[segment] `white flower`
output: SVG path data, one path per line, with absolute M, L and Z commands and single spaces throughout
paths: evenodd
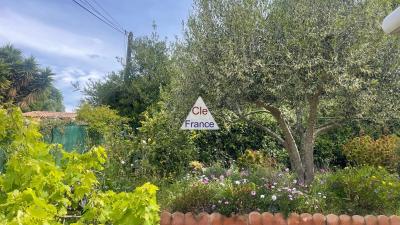
M 130 164 L 131 167 L 135 166 L 133 165 L 135 164 Z
M 265 195 L 260 195 L 260 198 L 263 199 L 265 198 Z
M 294 181 L 293 179 L 293 184 L 296 184 L 297 182 L 296 178 Z
M 240 181 L 235 181 L 235 184 L 239 185 L 240 183 Z
M 273 184 L 271 187 L 272 189 L 276 187 L 274 186 Z
M 121 160 L 121 164 L 125 164 L 125 161 L 123 160 Z
M 277 196 L 276 195 L 272 195 L 272 197 L 271 197 L 273 201 L 276 201 L 277 200 Z
M 318 192 L 318 195 L 321 195 L 321 192 Z
M 142 144 L 146 144 L 146 141 L 144 140 L 142 140 Z
M 323 196 L 324 199 L 326 199 L 326 196 Z
M 289 168 L 285 168 L 285 171 L 288 172 L 289 172 Z

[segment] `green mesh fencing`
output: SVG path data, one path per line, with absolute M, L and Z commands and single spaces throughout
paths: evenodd
M 62 144 L 65 150 L 68 151 L 76 151 L 81 153 L 85 151 L 85 143 L 87 137 L 86 126 L 84 125 L 80 125 L 72 123 L 71 123 L 58 127 L 54 127 L 52 128 L 50 133 L 45 135 L 44 137 L 44 141 L 48 143 L 55 144 Z
M 64 149 L 69 152 L 74 151 L 81 153 L 85 152 L 86 148 L 86 140 L 88 136 L 85 125 L 76 124 L 71 122 L 71 123 L 64 124 L 60 126 L 55 126 L 50 129 L 50 132 L 43 133 L 44 137 L 44 141 L 51 144 L 62 144 Z M 6 161 L 6 156 L 5 151 L 0 148 L 0 174 L 4 169 Z M 57 162 L 61 159 L 61 154 L 55 153 L 55 157 Z

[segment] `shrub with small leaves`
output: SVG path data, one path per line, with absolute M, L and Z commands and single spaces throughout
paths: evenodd
M 354 165 L 359 165 L 382 166 L 391 171 L 395 171 L 398 169 L 400 157 L 398 153 L 400 146 L 400 138 L 395 135 L 389 135 L 387 136 L 383 136 L 376 140 L 369 136 L 364 136 L 355 138 L 350 141 L 343 146 L 343 151 L 348 160 Z
M 238 158 L 237 162 L 239 167 L 247 168 L 257 166 L 272 167 L 276 165 L 277 164 L 275 160 L 262 152 L 248 149 Z
M 400 180 L 396 175 L 390 174 L 387 170 L 382 167 L 377 167 L 366 166 L 359 168 L 348 168 L 335 172 L 323 174 L 317 177 L 304 197 L 302 204 L 300 209 L 310 213 L 315 212 L 341 214 L 357 214 L 361 215 L 372 214 L 382 214 L 389 215 L 398 213 L 400 205 Z

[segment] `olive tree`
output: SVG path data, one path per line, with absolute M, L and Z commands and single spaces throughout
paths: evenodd
M 400 42 L 397 37 L 385 36 L 380 27 L 380 22 L 395 6 L 395 1 L 385 0 L 295 0 L 197 0 L 194 4 L 194 9 L 186 24 L 184 47 L 179 51 L 180 57 L 179 63 L 183 74 L 180 80 L 181 90 L 180 96 L 193 96 L 189 99 L 194 102 L 195 95 L 202 95 L 211 106 L 228 108 L 233 111 L 242 119 L 261 127 L 288 151 L 292 169 L 297 173 L 299 183 L 310 183 L 314 177 L 314 163 L 313 150 L 316 137 L 350 120 L 386 120 L 399 116 L 399 75 Z M 279 125 L 279 132 L 272 130 L 252 117 L 256 113 L 265 113 L 274 118 Z

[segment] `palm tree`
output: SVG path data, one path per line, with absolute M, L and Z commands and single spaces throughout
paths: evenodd
M 41 69 L 33 56 L 27 58 L 23 57 L 22 52 L 11 45 L 7 45 L 0 48 L 0 103 L 6 103 L 6 102 L 15 104 L 19 106 L 24 110 L 29 108 L 29 106 L 39 100 L 45 100 L 50 95 L 52 87 L 54 88 L 52 83 L 54 74 L 50 68 Z

